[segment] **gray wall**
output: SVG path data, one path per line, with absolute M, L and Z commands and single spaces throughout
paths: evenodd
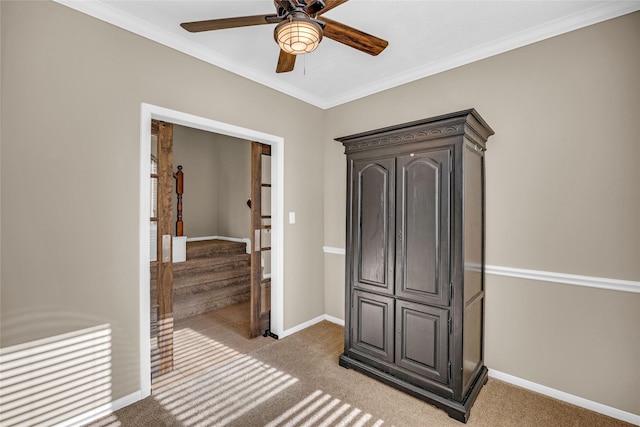
M 218 214 L 218 154 L 217 146 L 214 142 L 215 134 L 183 126 L 173 125 L 173 145 L 174 155 L 173 168 L 176 172 L 178 164 L 183 166 L 184 180 L 183 209 L 184 235 L 188 237 L 211 236 L 217 234 Z M 173 228 L 175 236 L 176 198 L 174 192 L 173 211 Z
M 218 150 L 218 178 L 217 183 L 219 200 L 218 213 L 218 231 L 216 235 L 239 238 L 250 238 L 250 230 L 251 212 L 246 203 L 251 195 L 251 143 L 222 135 L 216 135 L 216 143 Z
M 183 211 L 184 235 L 190 238 L 209 236 L 220 236 L 238 238 L 250 238 L 250 210 L 245 202 L 250 196 L 251 163 L 250 159 L 251 145 L 249 141 L 182 126 L 174 125 L 174 171 L 178 165 L 183 165 L 184 179 Z M 176 201 L 174 196 L 174 220 Z
M 325 160 L 325 246 L 344 247 L 345 158 L 342 146 L 332 138 L 475 107 L 496 133 L 488 140 L 486 185 L 487 189 L 487 265 L 634 281 L 640 281 L 640 119 L 640 13 L 634 13 L 411 83 L 329 110 L 326 129 Z M 488 275 L 487 287 L 485 355 L 487 367 L 635 414 L 640 414 L 640 294 Z M 343 319 L 344 256 L 325 254 L 325 311 Z
M 322 162 L 306 162 L 307 155 L 323 145 L 321 130 L 323 113 L 319 109 L 53 2 L 1 2 L 2 64 L 1 182 L 2 200 L 1 342 L 3 347 L 97 325 L 108 325 L 111 335 L 111 398 L 117 399 L 139 390 L 139 210 L 140 126 L 141 103 L 149 103 L 284 138 L 284 212 L 297 211 L 298 223 L 284 226 L 284 329 L 289 328 L 324 314 Z M 282 128 L 282 111 L 296 112 L 296 120 Z

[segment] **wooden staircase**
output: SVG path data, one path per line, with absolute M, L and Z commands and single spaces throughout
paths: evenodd
M 193 316 L 225 307 L 234 304 L 250 300 L 250 255 L 246 253 L 246 244 L 242 242 L 235 242 L 219 240 L 187 242 L 186 253 L 186 262 L 173 263 L 173 306 L 174 322 Z M 151 317 L 152 329 L 157 320 L 157 301 L 156 262 L 151 262 Z

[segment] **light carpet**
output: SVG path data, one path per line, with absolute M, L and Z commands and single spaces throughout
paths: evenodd
M 149 397 L 90 424 L 91 427 L 168 426 L 271 426 L 439 426 L 459 427 L 465 425 L 448 417 L 445 412 L 355 371 L 338 366 L 338 357 L 343 351 L 343 327 L 324 321 L 295 334 L 236 357 L 205 372 L 162 388 Z M 468 426 L 555 426 L 590 426 L 599 427 L 632 426 L 626 423 L 490 378 L 472 408 Z

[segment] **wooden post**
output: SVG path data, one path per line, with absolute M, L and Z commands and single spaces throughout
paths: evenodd
M 251 307 L 250 320 L 250 334 L 252 338 L 256 337 L 262 334 L 260 327 L 260 284 L 262 279 L 261 260 L 261 166 L 262 143 L 252 142 L 251 159 L 251 227 L 252 231 L 251 268 L 251 290 L 250 303 Z
M 179 165 L 177 168 L 178 172 L 174 173 L 174 177 L 176 181 L 177 207 L 176 235 L 177 236 L 183 236 L 183 210 L 182 199 L 184 183 L 184 175 L 182 171 L 183 166 Z
M 172 247 L 171 231 L 173 175 L 173 158 L 172 139 L 173 131 L 172 124 L 163 122 L 159 124 L 158 145 L 158 237 L 157 280 L 158 316 L 158 331 L 157 335 L 159 354 L 159 375 L 173 371 L 173 294 Z
M 262 276 L 262 251 L 266 251 L 272 248 L 262 246 L 262 230 L 267 227 L 263 225 L 263 219 L 270 219 L 271 215 L 262 215 L 262 188 L 268 185 L 262 183 L 262 156 L 271 156 L 271 146 L 252 141 L 251 160 L 251 198 L 248 204 L 251 209 L 252 244 L 251 257 L 251 291 L 250 302 L 251 308 L 250 325 L 251 337 L 263 335 L 270 329 L 270 281 L 264 281 Z

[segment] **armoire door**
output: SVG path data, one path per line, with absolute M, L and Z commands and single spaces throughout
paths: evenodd
M 397 158 L 396 251 L 396 296 L 423 303 L 444 306 L 448 306 L 450 297 L 449 283 L 450 247 L 450 195 L 451 149 L 440 149 L 432 151 L 415 153 Z
M 449 384 L 449 310 L 426 305 L 396 300 L 396 312 L 395 327 L 398 332 L 395 347 L 395 365 L 416 374 L 420 377 L 431 379 L 443 384 Z
M 395 221 L 394 217 L 395 193 L 395 158 L 390 158 L 377 159 L 357 160 L 352 163 L 352 190 L 355 194 L 352 198 L 352 241 L 353 249 L 352 280 L 355 287 L 389 295 L 393 295 L 394 270 L 394 245 Z
M 353 306 L 351 322 L 352 332 L 352 348 L 379 361 L 393 362 L 394 354 L 394 298 L 360 291 L 353 291 Z

